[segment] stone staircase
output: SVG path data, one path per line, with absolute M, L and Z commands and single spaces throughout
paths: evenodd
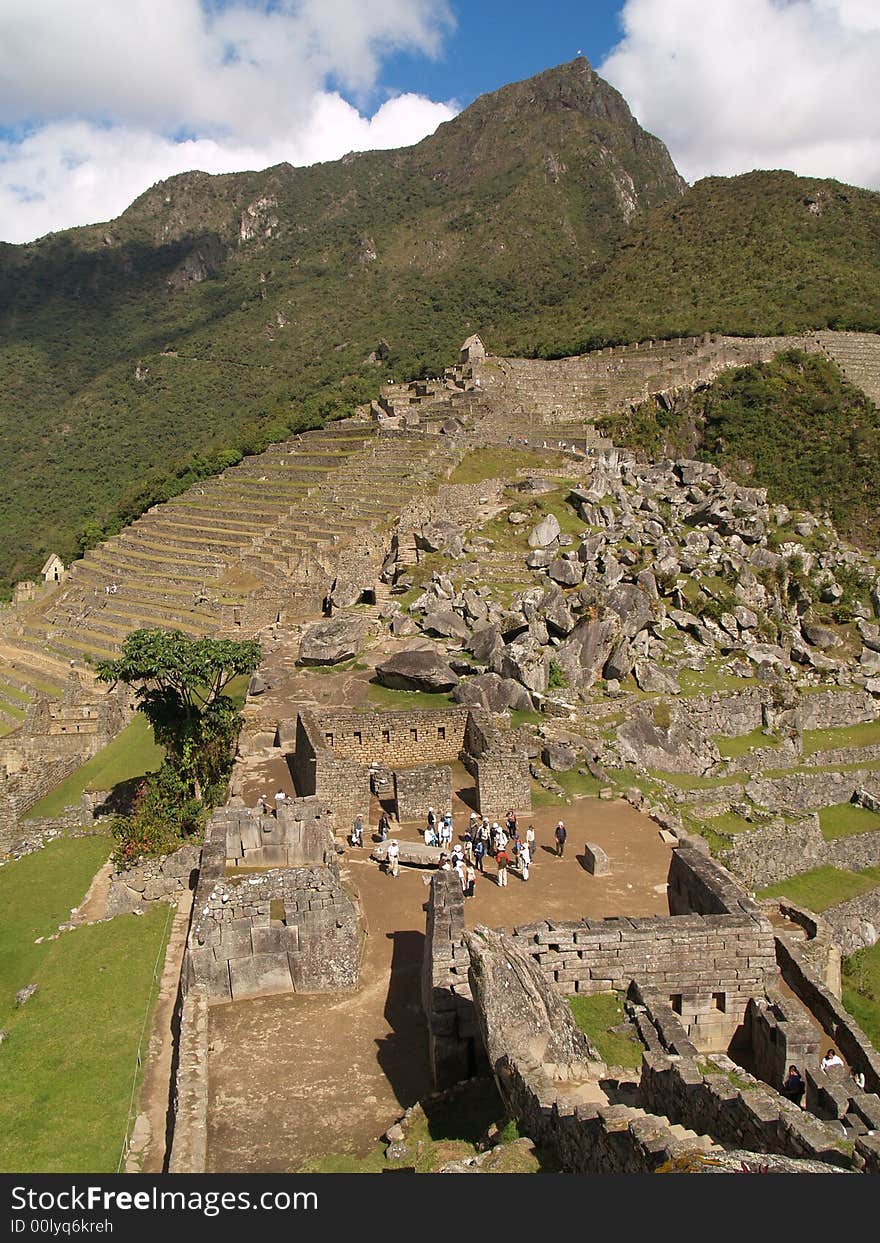
M 253 633 L 288 601 L 313 599 L 316 589 L 327 590 L 340 552 L 370 531 L 389 530 L 402 508 L 422 489 L 431 489 L 448 467 L 446 438 L 410 432 L 383 431 L 366 421 L 349 420 L 274 446 L 148 512 L 72 566 L 66 581 L 31 605 L 17 611 L 0 636 L 0 730 L 13 729 L 22 703 L 36 692 L 60 694 L 71 666 L 87 669 L 90 661 L 114 658 L 128 633 L 140 627 L 175 629 L 193 636 Z
M 816 333 L 816 339 L 821 349 L 837 366 L 846 380 L 863 391 L 876 406 L 880 407 L 880 335 L 872 333 L 846 332 L 828 332 Z
M 573 1112 L 585 1106 L 596 1109 L 607 1132 L 629 1132 L 639 1141 L 650 1147 L 653 1141 L 666 1147 L 673 1148 L 676 1155 L 696 1152 L 707 1156 L 724 1153 L 727 1149 L 707 1134 L 700 1134 L 681 1124 L 672 1122 L 667 1116 L 648 1112 L 638 1104 L 640 1086 L 635 1082 L 604 1078 L 590 1078 L 572 1086 L 564 1085 L 556 1102 L 560 1113 Z

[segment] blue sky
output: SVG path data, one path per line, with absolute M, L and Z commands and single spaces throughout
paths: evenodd
M 773 167 L 880 188 L 880 0 L 564 0 L 538 5 L 516 0 L 252 0 L 0 0 L 0 240 L 20 242 L 72 225 L 111 220 L 151 184 L 191 169 L 218 173 L 337 159 L 348 151 L 405 146 L 420 140 L 482 93 L 572 59 L 580 48 L 597 70 L 623 94 L 641 125 L 662 139 L 686 180 Z
M 450 4 L 458 22 L 455 32 L 446 42 L 443 57 L 434 63 L 422 56 L 398 54 L 386 61 L 385 81 L 399 90 L 424 93 L 435 99 L 453 98 L 465 106 L 481 94 L 574 58 L 579 50 L 597 67 L 620 37 L 620 0 L 564 0 L 544 5 L 517 0 L 488 0 L 484 3 Z

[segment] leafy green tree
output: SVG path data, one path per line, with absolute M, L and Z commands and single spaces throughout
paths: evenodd
M 128 635 L 118 659 L 100 662 L 95 668 L 99 680 L 137 687 L 138 705 L 152 725 L 156 741 L 166 748 L 166 764 L 175 774 L 178 795 L 184 799 L 194 798 L 210 804 L 222 797 L 222 784 L 228 772 L 241 719 L 233 700 L 224 692 L 234 677 L 252 674 L 262 658 L 259 643 L 189 637 L 180 632 L 142 628 Z

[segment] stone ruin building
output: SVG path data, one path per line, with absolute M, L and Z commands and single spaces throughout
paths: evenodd
M 775 912 L 789 917 L 773 924 L 768 909 L 749 898 L 730 874 L 694 844 L 683 840 L 672 853 L 668 885 L 669 917 L 537 922 L 498 932 L 466 928 L 461 888 L 444 872 L 434 876 L 428 910 L 422 993 L 435 1078 L 439 1088 L 490 1070 L 522 1132 L 553 1150 L 563 1171 L 579 1173 L 647 1173 L 663 1168 L 738 1170 L 743 1162 L 780 1170 L 880 1172 L 880 1056 L 839 1001 L 839 957 L 818 922 L 790 907 Z M 626 1011 L 645 1049 L 639 1073 L 606 1066 L 575 1024 L 564 997 L 610 991 L 627 994 Z M 807 1068 L 805 1110 L 782 1097 L 777 1089 L 790 1063 Z M 862 1090 L 843 1068 L 822 1073 L 819 1054 L 833 1038 L 853 1070 L 865 1076 Z
M 301 711 L 294 720 L 280 723 L 277 742 L 288 755 L 298 795 L 315 796 L 332 805 L 338 821 L 344 824 L 368 812 L 371 790 L 371 774 L 389 773 L 397 816 L 400 821 L 423 819 L 429 806 L 444 810 L 452 805 L 452 763 L 461 762 L 474 781 L 476 811 L 495 819 L 512 805 L 525 810 L 532 806 L 527 755 L 507 735 L 492 726 L 487 714 L 463 706 L 446 709 L 375 712 L 335 710 Z

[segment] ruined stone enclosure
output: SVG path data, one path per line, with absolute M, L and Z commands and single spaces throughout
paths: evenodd
M 293 800 L 275 816 L 262 816 L 244 807 L 228 807 L 213 813 L 206 836 L 183 975 L 185 987 L 200 986 L 210 1003 L 288 992 L 323 992 L 356 987 L 358 978 L 359 944 L 358 916 L 353 900 L 342 888 L 328 818 L 316 800 Z
M 646 1173 L 681 1162 L 736 1170 L 744 1158 L 774 1158 L 773 1168 L 792 1172 L 878 1171 L 880 1164 L 878 1076 L 880 1057 L 823 983 L 794 939 L 773 929 L 765 911 L 746 895 L 727 870 L 685 842 L 673 853 L 669 875 L 669 918 L 542 921 L 505 931 L 466 930 L 460 888 L 442 872 L 433 879 L 428 914 L 422 993 L 437 1085 L 490 1069 L 522 1130 L 554 1151 L 563 1171 Z M 644 1052 L 638 1072 L 605 1065 L 593 1044 L 576 1027 L 564 997 L 613 991 L 627 996 L 626 1009 Z M 807 1088 L 804 1110 L 779 1093 L 783 1074 L 792 1061 L 801 1067 Z M 852 1072 L 865 1076 L 861 1087 L 844 1067 L 823 1072 L 818 1059 L 829 1037 L 837 1040 Z
M 422 817 L 430 805 L 440 810 L 452 805 L 450 763 L 461 762 L 474 780 L 475 808 L 483 814 L 495 818 L 512 806 L 522 811 L 531 809 L 528 758 L 507 735 L 493 727 L 485 714 L 465 707 L 439 710 L 389 712 L 300 710 L 295 720 L 280 724 L 277 738 L 291 768 L 297 793 L 303 797 L 314 797 L 332 807 L 338 825 L 369 812 L 371 770 L 386 769 L 393 773 L 397 817 L 401 822 Z

